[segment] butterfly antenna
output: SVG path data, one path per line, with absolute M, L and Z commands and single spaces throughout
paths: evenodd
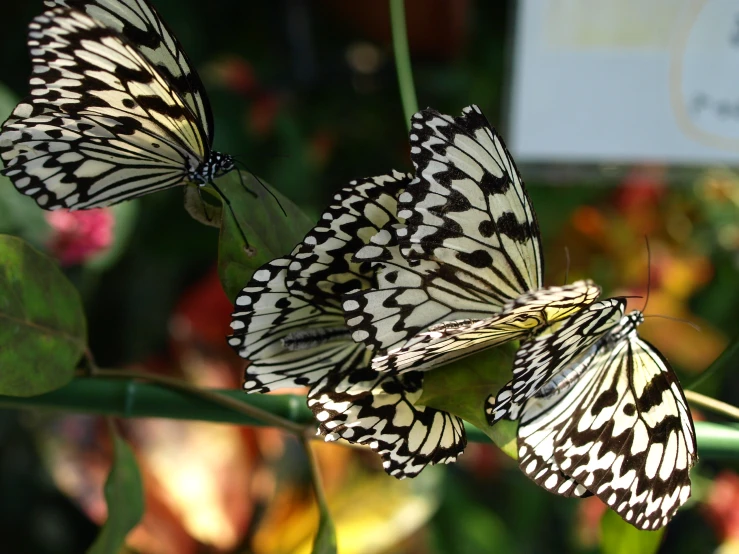
M 222 199 L 231 213 L 233 217 L 237 227 L 244 241 L 246 248 L 250 248 L 248 240 L 240 224 L 233 208 L 230 201 L 218 186 L 213 182 L 209 183 L 213 188 L 219 195 Z
M 286 210 L 284 208 L 277 197 L 275 195 L 253 172 L 251 172 L 247 165 L 243 162 L 234 158 L 237 163 L 244 167 L 245 170 L 256 179 L 258 183 L 262 186 L 275 201 L 278 205 L 285 216 L 287 216 Z M 246 188 L 242 180 L 242 186 L 248 191 L 255 196 L 257 195 L 247 188 Z M 239 171 L 240 178 L 241 180 L 241 174 Z
M 700 326 L 694 323 L 684 319 L 665 315 L 655 314 L 650 314 L 652 315 L 644 316 L 645 318 L 650 317 L 655 317 L 683 323 L 688 325 L 700 333 L 702 331 Z
M 645 239 L 647 254 L 647 269 L 648 267 L 647 276 L 647 291 L 644 305 L 641 311 L 644 313 L 648 304 L 650 294 L 651 286 L 651 251 L 649 241 L 647 236 L 645 235 Z
M 569 275 L 570 261 L 570 255 L 569 250 L 567 246 L 565 246 L 564 249 L 566 261 L 565 277 L 564 282 L 565 286 L 568 282 Z

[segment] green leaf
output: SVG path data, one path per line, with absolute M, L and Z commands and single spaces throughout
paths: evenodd
M 111 423 L 111 434 L 114 446 L 114 460 L 104 489 L 108 510 L 108 517 L 95 541 L 88 551 L 88 554 L 118 554 L 124 544 L 126 536 L 140 521 L 144 512 L 144 500 L 142 480 L 134 454 L 126 442 L 120 438 Z
M 319 526 L 313 545 L 312 554 L 337 554 L 337 543 L 335 527 L 332 519 L 325 505 L 320 505 L 319 508 L 320 517 Z
M 32 248 L 21 239 L 0 234 L 0 346 L 0 394 L 15 396 L 32 396 L 56 389 L 69 382 L 73 376 L 75 366 L 86 347 L 86 322 L 78 292 L 62 273 L 54 261 Z
M 502 421 L 491 427 L 487 422 L 484 411 L 485 401 L 489 395 L 495 393 L 510 379 L 513 361 L 517 348 L 517 343 L 509 343 L 499 347 L 477 353 L 447 365 L 427 372 L 424 379 L 422 396 L 416 403 L 452 413 L 472 424 L 486 434 L 505 452 L 516 459 L 516 422 Z
M 229 200 L 236 216 L 224 206 L 219 247 L 219 277 L 226 293 L 232 301 L 247 283 L 256 269 L 275 258 L 288 254 L 303 238 L 314 224 L 295 204 L 265 183 L 261 183 L 248 173 L 242 172 L 244 184 L 251 192 L 246 191 L 240 182 L 238 172 L 233 171 L 218 181 L 218 186 Z M 243 230 L 249 242 L 249 248 L 246 247 L 238 226 Z M 270 193 L 278 198 L 280 206 Z
M 656 552 L 660 545 L 664 528 L 654 531 L 646 531 L 640 530 L 625 521 L 615 512 L 608 509 L 601 519 L 601 554 L 650 554 Z

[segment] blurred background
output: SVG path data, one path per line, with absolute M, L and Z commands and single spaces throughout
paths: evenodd
M 609 294 L 645 295 L 648 269 L 644 235 L 651 245 L 651 293 L 647 313 L 686 319 L 702 329 L 663 319 L 648 319 L 639 332 L 665 354 L 687 386 L 739 335 L 739 127 L 739 9 L 731 3 L 650 0 L 641 2 L 406 0 L 407 22 L 419 105 L 455 115 L 474 102 L 502 132 L 524 176 L 540 220 L 545 247 L 547 285 L 589 276 Z M 216 122 L 215 149 L 232 154 L 316 218 L 333 192 L 354 178 L 412 169 L 393 60 L 387 2 L 187 0 L 151 0 L 185 47 L 207 87 Z M 197 223 L 182 209 L 182 189 L 153 195 L 104 211 L 45 214 L 4 180 L 0 185 L 0 232 L 19 235 L 56 257 L 84 296 L 93 350 L 100 367 L 141 369 L 186 378 L 206 387 L 238 388 L 244 366 L 225 344 L 231 307 L 216 278 L 217 230 Z M 338 445 L 317 448 L 342 553 L 599 552 L 599 523 L 605 509 L 597 498 L 580 501 L 557 498 L 534 485 L 493 444 L 471 444 L 457 465 L 426 470 L 418 479 L 399 482 L 384 475 L 376 456 Z M 162 420 L 119 422 L 136 452 L 145 481 L 147 512 L 141 525 L 129 536 L 129 551 L 156 554 L 308 552 L 318 519 L 301 448 L 276 430 Z M 0 411 L 0 551 L 13 553 L 60 554 L 83 552 L 107 514 L 101 488 L 109 468 L 111 448 L 105 424 L 95 417 Z M 667 528 L 661 552 L 739 552 L 739 462 L 702 460 L 693 472 L 694 497 Z M 30 65 L 25 50 L 26 24 L 43 9 L 40 0 L 4 4 L 0 107 L 3 119 L 26 92 Z M 738 406 L 739 376 L 733 358 L 699 390 Z

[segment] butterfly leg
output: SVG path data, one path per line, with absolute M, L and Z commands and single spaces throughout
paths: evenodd
M 209 183 L 222 199 L 231 213 L 242 237 L 244 241 L 246 249 L 250 247 L 248 240 L 240 224 L 230 201 L 218 186 L 213 182 Z

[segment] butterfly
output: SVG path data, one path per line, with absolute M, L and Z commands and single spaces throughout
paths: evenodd
M 429 368 L 511 340 L 525 338 L 537 329 L 569 316 L 596 299 L 601 290 L 590 281 L 578 281 L 570 285 L 542 288 L 543 262 L 539 229 L 533 207 L 514 163 L 503 142 L 476 105 L 465 108 L 461 117 L 451 117 L 427 108 L 413 116 L 410 135 L 411 157 L 417 176 L 398 198 L 398 216 L 403 222 L 381 231 L 354 255 L 356 260 L 372 264 L 377 269 L 377 286 L 345 294 L 343 305 L 353 339 L 375 350 L 372 369 L 395 374 Z
M 389 175 L 355 181 L 338 193 L 318 224 L 288 256 L 273 260 L 258 269 L 236 300 L 229 343 L 239 355 L 250 361 L 245 371 L 244 390 L 264 393 L 292 387 L 310 386 L 307 401 L 319 423 L 318 433 L 330 441 L 341 439 L 370 446 L 382 457 L 386 472 L 398 478 L 415 476 L 427 465 L 454 461 L 467 444 L 462 420 L 448 413 L 414 404 L 422 392 L 423 375 L 417 372 L 399 376 L 380 374 L 370 368 L 371 351 L 352 340 L 341 307 L 341 296 L 346 291 L 370 287 L 375 272 L 369 264 L 353 260 L 354 253 L 383 227 L 396 221 L 397 196 L 410 182 L 410 176 L 395 172 Z
M 212 186 L 230 206 L 213 179 L 234 169 L 233 157 L 212 150 L 213 116 L 203 85 L 180 45 L 153 7 L 143 0 L 45 0 L 49 10 L 35 18 L 29 26 L 28 41 L 33 66 L 30 95 L 17 106 L 0 130 L 0 155 L 5 165 L 4 173 L 20 192 L 33 198 L 43 209 L 82 209 L 102 207 L 164 189 L 189 183 Z
M 656 529 L 665 525 L 691 494 L 689 471 L 698 458 L 693 421 L 678 379 L 664 357 L 650 344 L 638 336 L 637 328 L 645 319 L 639 309 L 625 315 L 626 300 L 620 297 L 595 302 L 561 324 L 558 329 L 525 342 L 516 354 L 512 380 L 495 396 L 488 399 L 486 412 L 491 425 L 503 418 L 518 419 L 518 463 L 524 473 L 544 488 L 565 496 L 596 495 L 628 522 L 641 529 Z

